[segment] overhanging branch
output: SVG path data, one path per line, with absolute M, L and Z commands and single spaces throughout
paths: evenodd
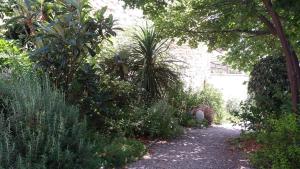
M 260 15 L 258 17 L 262 23 L 264 23 L 272 34 L 272 35 L 277 36 L 277 32 L 272 22 L 265 17 L 266 16 Z
M 229 30 L 214 30 L 202 31 L 188 30 L 188 32 L 193 33 L 203 34 L 210 33 L 243 33 L 251 35 L 259 36 L 263 35 L 267 35 L 271 34 L 271 32 L 266 30 L 254 30 L 238 29 L 233 29 Z

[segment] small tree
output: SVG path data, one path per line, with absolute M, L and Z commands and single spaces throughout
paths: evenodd
M 57 6 L 61 8 L 62 13 L 54 13 L 57 15 L 50 22 L 39 22 L 39 26 L 35 38 L 36 48 L 32 54 L 32 60 L 36 62 L 38 66 L 42 68 L 46 73 L 47 71 L 55 85 L 61 88 L 68 93 L 69 90 L 72 83 L 76 77 L 76 73 L 88 57 L 94 57 L 101 49 L 99 45 L 100 44 L 111 36 L 115 35 L 115 32 L 113 31 L 114 21 L 111 14 L 107 19 L 104 15 L 106 8 L 97 11 L 91 16 L 91 8 L 85 0 L 68 3 L 62 3 Z

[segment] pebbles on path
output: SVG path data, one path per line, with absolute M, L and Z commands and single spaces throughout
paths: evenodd
M 248 162 L 245 157 L 245 154 L 232 149 L 227 140 L 230 138 L 238 137 L 240 133 L 240 128 L 235 128 L 230 125 L 221 125 L 219 126 L 215 126 L 204 129 L 187 129 L 184 135 L 178 139 L 172 140 L 169 142 L 164 142 L 162 141 L 157 143 L 150 148 L 151 155 L 146 155 L 143 159 L 138 161 L 131 164 L 126 168 L 131 169 L 250 169 Z

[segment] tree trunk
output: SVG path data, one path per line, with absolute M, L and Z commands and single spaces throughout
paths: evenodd
M 279 39 L 285 56 L 288 75 L 288 79 L 289 79 L 292 97 L 292 108 L 294 112 L 298 114 L 299 95 L 300 81 L 300 71 L 299 62 L 296 54 L 289 42 L 283 29 L 279 16 L 273 8 L 271 0 L 263 0 L 264 5 L 272 19 L 273 25 L 276 31 L 277 36 Z

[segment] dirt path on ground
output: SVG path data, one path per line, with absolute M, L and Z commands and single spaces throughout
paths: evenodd
M 248 161 L 246 160 L 245 155 L 240 152 L 233 150 L 227 141 L 230 138 L 238 137 L 240 133 L 240 130 L 229 125 L 224 125 L 220 126 L 216 126 L 210 127 L 206 129 L 187 129 L 186 133 L 182 137 L 172 141 L 168 142 L 159 142 L 154 145 L 150 148 L 150 155 L 146 155 L 143 159 L 129 165 L 128 168 L 131 169 L 249 169 Z

